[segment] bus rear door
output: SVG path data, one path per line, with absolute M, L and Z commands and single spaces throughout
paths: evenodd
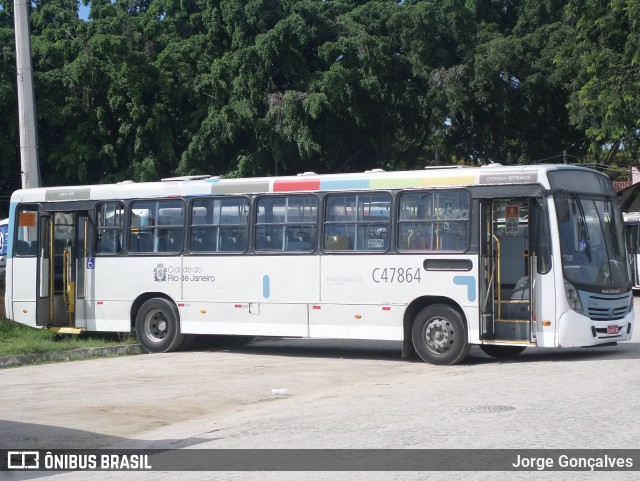
M 44 212 L 40 214 L 40 230 L 38 256 L 39 277 L 38 287 L 39 293 L 38 302 L 37 325 L 48 327 L 52 330 L 62 332 L 77 332 L 86 326 L 83 301 L 84 291 L 86 244 L 88 219 L 86 212 L 69 211 L 63 212 Z

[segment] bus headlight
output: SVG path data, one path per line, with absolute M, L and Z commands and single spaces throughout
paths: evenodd
M 574 286 L 565 280 L 564 282 L 565 294 L 570 308 L 580 314 L 583 314 L 583 308 L 577 291 Z

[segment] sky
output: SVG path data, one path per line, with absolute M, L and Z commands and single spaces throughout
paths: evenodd
M 86 21 L 88 18 L 90 8 L 89 6 L 85 6 L 80 3 L 79 6 L 79 17 L 84 20 Z

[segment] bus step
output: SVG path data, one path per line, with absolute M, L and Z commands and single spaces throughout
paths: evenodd
M 85 330 L 80 328 L 64 327 L 49 327 L 48 330 L 55 333 L 60 334 L 79 334 L 81 333 Z

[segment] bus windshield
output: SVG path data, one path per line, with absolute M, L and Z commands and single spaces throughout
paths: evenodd
M 622 218 L 617 205 L 608 198 L 597 198 L 566 194 L 556 197 L 556 203 L 564 273 L 566 280 L 576 285 L 599 286 L 623 286 L 629 283 L 629 274 L 624 243 Z

